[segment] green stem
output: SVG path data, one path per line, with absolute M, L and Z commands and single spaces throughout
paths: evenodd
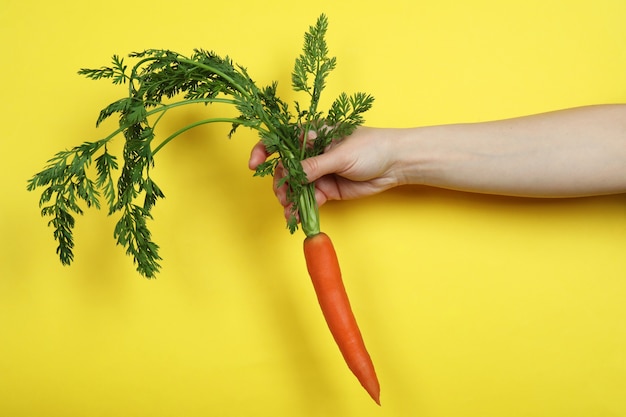
M 131 74 L 128 79 L 129 83 L 129 96 L 132 97 L 135 90 L 133 81 L 137 78 L 137 73 L 140 67 L 145 63 L 151 61 L 155 61 L 159 59 L 160 58 L 154 57 L 148 57 L 140 60 L 134 65 L 131 71 Z
M 320 233 L 320 222 L 319 209 L 315 197 L 315 187 L 314 182 L 306 185 L 299 197 L 299 214 L 303 232 L 304 232 L 307 237 L 316 235 Z
M 165 111 L 169 109 L 190 104 L 196 104 L 200 103 L 204 104 L 215 103 L 221 103 L 235 105 L 239 104 L 236 100 L 232 99 L 222 98 L 200 98 L 196 99 L 186 99 L 179 101 L 166 104 L 159 104 L 162 106 L 148 112 L 147 117 L 160 111 Z
M 211 119 L 206 119 L 195 122 L 187 125 L 175 132 L 165 139 L 153 150 L 152 154 L 153 156 L 164 146 L 172 140 L 183 133 L 193 128 L 197 127 L 201 125 L 213 123 L 241 123 L 241 120 L 233 118 L 213 118 Z M 261 130 L 261 128 L 255 127 L 256 130 Z
M 209 99 L 203 99 L 185 100 L 178 102 L 167 104 L 149 111 L 146 113 L 146 117 L 148 117 L 160 113 L 164 113 L 170 109 L 190 104 L 203 103 L 221 103 L 232 104 L 234 105 L 238 103 L 234 100 L 219 98 L 213 98 Z M 130 124 L 126 124 L 121 126 L 117 129 L 102 139 L 98 141 L 104 144 L 115 137 L 126 129 L 130 126 Z M 163 116 L 160 114 L 159 119 Z

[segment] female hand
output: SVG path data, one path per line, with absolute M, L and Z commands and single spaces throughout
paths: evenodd
M 310 182 L 315 182 L 317 203 L 321 206 L 329 200 L 338 200 L 353 199 L 372 195 L 398 185 L 398 180 L 393 174 L 394 160 L 390 157 L 393 153 L 389 143 L 390 135 L 388 129 L 382 129 L 359 127 L 353 134 L 339 141 L 332 143 L 323 154 L 303 160 L 302 166 Z M 276 169 L 273 183 L 276 196 L 285 209 L 286 218 L 290 213 L 289 205 L 286 198 L 286 185 L 277 186 L 284 175 L 283 167 L 279 165 Z M 249 168 L 253 170 L 268 157 L 264 145 L 259 142 L 253 147 L 249 161 Z

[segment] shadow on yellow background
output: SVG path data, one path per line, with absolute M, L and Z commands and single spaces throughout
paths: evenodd
M 0 16 L 4 52 L 0 75 L 3 136 L 0 169 L 4 183 L 0 217 L 0 416 L 355 416 L 606 417 L 626 415 L 626 201 L 623 195 L 581 199 L 535 200 L 476 195 L 411 186 L 362 200 L 329 204 L 322 209 L 322 226 L 335 240 L 348 291 L 380 377 L 382 408 L 374 405 L 346 368 L 323 322 L 303 264 L 301 234 L 289 235 L 268 179 L 253 178 L 247 167 L 248 152 L 257 138 L 244 130 L 227 141 L 228 127 L 211 126 L 188 132 L 161 152 L 153 175 L 168 197 L 158 204 L 151 227 L 164 257 L 162 272 L 156 280 L 143 280 L 112 236 L 115 219 L 92 209 L 77 221 L 76 261 L 70 268 L 59 265 L 51 232 L 37 207 L 38 195 L 25 192 L 26 182 L 57 151 L 109 133 L 92 127 L 100 109 L 124 93 L 108 83 L 87 81 L 75 74 L 78 68 L 106 65 L 111 55 L 156 47 L 188 52 L 197 47 L 229 55 L 263 85 L 277 79 L 282 97 L 289 99 L 290 72 L 304 32 L 322 11 L 330 18 L 328 43 L 339 64 L 326 91 L 329 100 L 341 92 L 368 91 L 376 97 L 367 125 L 404 126 L 489 120 L 582 105 L 626 100 L 626 4 L 622 1 L 480 1 L 317 2 L 313 5 L 283 1 L 223 3 L 110 2 L 96 5 L 29 1 L 5 5 Z M 172 129 L 197 117 L 196 109 L 179 113 L 169 122 Z

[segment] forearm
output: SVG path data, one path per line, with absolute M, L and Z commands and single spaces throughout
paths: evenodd
M 394 170 L 399 184 L 419 184 L 473 192 L 534 197 L 566 197 L 607 194 L 626 192 L 626 105 L 602 105 L 577 108 L 499 121 L 469 124 L 459 124 L 396 130 L 393 134 L 396 152 Z

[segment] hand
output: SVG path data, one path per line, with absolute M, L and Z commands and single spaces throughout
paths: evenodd
M 323 154 L 303 160 L 302 166 L 310 182 L 315 182 L 316 188 L 316 200 L 320 206 L 330 200 L 338 200 L 353 199 L 372 195 L 398 185 L 398 181 L 393 174 L 394 161 L 391 157 L 392 151 L 386 129 L 382 129 L 359 127 L 353 134 L 339 141 L 332 143 Z M 279 201 L 284 206 L 286 218 L 291 213 L 286 197 L 286 184 L 279 188 L 277 184 L 284 175 L 283 168 L 280 164 L 276 169 L 274 179 L 274 191 Z M 253 147 L 249 161 L 249 168 L 253 170 L 268 157 L 264 146 L 259 142 Z

